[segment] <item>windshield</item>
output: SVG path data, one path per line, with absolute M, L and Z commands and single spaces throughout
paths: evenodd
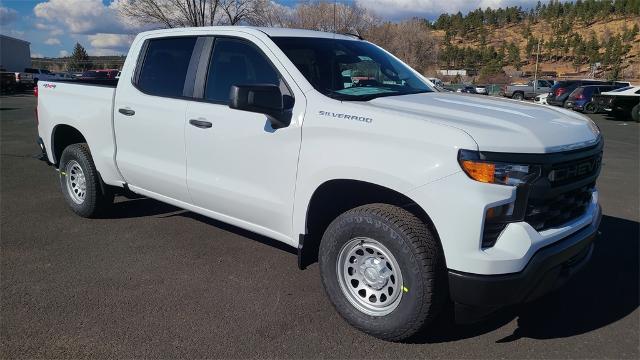
M 330 97 L 340 100 L 367 101 L 378 97 L 433 92 L 433 90 L 407 66 L 373 44 L 362 41 L 324 38 L 274 37 L 273 40 L 295 65 L 316 90 Z

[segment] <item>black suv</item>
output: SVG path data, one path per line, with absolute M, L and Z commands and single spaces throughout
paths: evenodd
M 549 94 L 547 98 L 547 103 L 551 105 L 560 106 L 564 106 L 565 102 L 568 98 L 571 93 L 577 88 L 581 86 L 590 85 L 610 85 L 627 86 L 629 83 L 615 82 L 610 82 L 598 80 L 566 80 L 557 82 L 553 85 Z

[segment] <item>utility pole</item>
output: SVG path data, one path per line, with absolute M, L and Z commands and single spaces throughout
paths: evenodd
M 538 39 L 536 58 L 536 63 L 534 75 L 534 93 L 537 93 L 537 75 L 538 71 L 539 59 L 540 46 L 541 38 Z

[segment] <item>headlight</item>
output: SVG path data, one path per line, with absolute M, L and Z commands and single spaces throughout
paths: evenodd
M 500 162 L 495 162 L 483 160 L 481 155 L 478 151 L 460 150 L 458 157 L 460 165 L 466 174 L 471 178 L 477 181 L 481 182 L 505 185 L 515 186 L 533 181 L 540 174 L 540 167 L 535 165 L 516 164 Z

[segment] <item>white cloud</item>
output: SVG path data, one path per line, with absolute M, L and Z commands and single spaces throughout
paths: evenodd
M 127 53 L 124 51 L 119 51 L 111 49 L 101 49 L 91 48 L 87 50 L 87 51 L 90 56 L 119 56 Z
M 49 38 L 45 40 L 44 43 L 48 45 L 60 45 L 61 43 L 59 39 L 55 38 Z
M 464 14 L 472 10 L 479 8 L 485 9 L 490 6 L 493 9 L 509 6 L 521 6 L 524 8 L 529 8 L 533 7 L 537 4 L 538 0 L 355 0 L 358 5 L 370 10 L 382 18 L 390 20 L 397 20 L 415 17 L 435 18 L 442 13 L 456 13 L 459 11 Z M 544 4 L 548 1 L 542 1 Z
M 40 53 L 31 53 L 31 57 L 34 58 L 44 58 L 44 56 Z
M 134 33 L 139 31 L 143 28 L 141 25 L 132 23 L 123 18 L 119 15 L 118 8 L 120 5 L 120 1 L 113 1 L 109 5 L 105 5 L 101 0 L 48 0 L 38 4 L 34 8 L 34 13 L 37 18 L 54 24 L 58 24 L 62 25 L 72 33 L 81 34 L 109 33 L 126 34 Z
M 16 10 L 9 8 L 1 6 L 0 7 L 0 25 L 4 26 L 9 24 L 13 22 L 18 18 L 18 14 Z
M 69 52 L 65 50 L 60 50 L 58 56 L 61 57 L 65 57 L 69 56 Z
M 133 36 L 124 34 L 115 34 L 99 33 L 97 34 L 88 36 L 92 47 L 96 48 L 117 49 L 128 48 L 131 44 L 133 40 Z
M 50 36 L 59 36 L 65 33 L 63 30 L 53 25 L 49 24 L 39 23 L 35 23 L 34 26 L 37 30 L 47 31 Z

